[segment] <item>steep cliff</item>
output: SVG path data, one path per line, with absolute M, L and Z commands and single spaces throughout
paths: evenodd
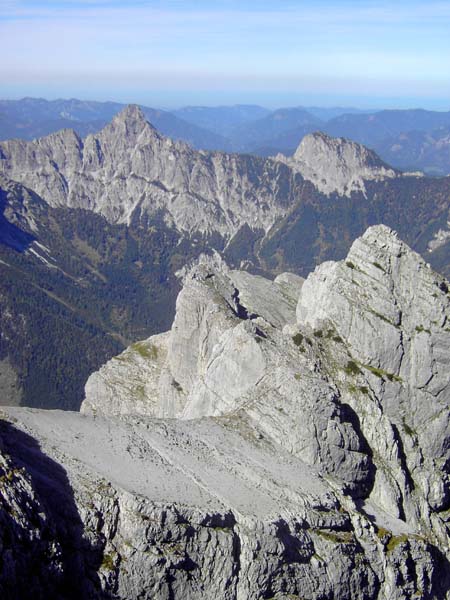
M 217 250 L 231 266 L 256 273 L 276 275 L 289 269 L 306 277 L 321 261 L 344 258 L 352 242 L 371 224 L 382 222 L 392 227 L 444 275 L 450 275 L 449 207 L 450 178 L 406 177 L 386 166 L 372 151 L 350 141 L 314 134 L 305 138 L 293 158 L 262 159 L 249 156 L 195 151 L 186 144 L 165 138 L 149 124 L 139 107 L 129 106 L 100 132 L 83 140 L 68 129 L 31 142 L 16 140 L 0 143 L 0 330 L 0 387 L 15 402 L 31 406 L 79 408 L 86 376 L 125 345 L 167 327 L 172 320 L 177 289 L 174 272 L 201 253 Z
M 166 222 L 183 233 L 219 234 L 229 238 L 246 222 L 256 229 L 268 230 L 278 217 L 285 214 L 292 202 L 296 188 L 290 169 L 279 163 L 254 157 L 196 151 L 183 142 L 173 141 L 160 135 L 137 106 L 131 105 L 122 111 L 98 134 L 90 135 L 83 141 L 71 130 L 64 130 L 32 142 L 13 140 L 0 143 L 0 169 L 5 175 L 30 187 L 52 206 L 63 206 L 91 210 L 102 214 L 112 223 L 130 223 L 134 215 L 140 215 L 144 222 L 162 210 Z
M 354 243 L 345 262 L 323 264 L 305 280 L 286 273 L 273 282 L 228 268 L 219 257 L 205 258 L 186 270 L 172 329 L 129 348 L 89 378 L 82 414 L 5 407 L 2 434 L 5 461 L 10 461 L 0 491 L 7 499 L 19 489 L 18 468 L 30 482 L 18 504 L 21 511 L 33 492 L 43 509 L 30 507 L 30 520 L 38 512 L 58 515 L 52 535 L 64 551 L 58 564 L 61 574 L 69 573 L 74 556 L 86 587 L 78 597 L 157 598 L 214 598 L 403 599 L 417 597 L 439 600 L 450 597 L 448 515 L 450 504 L 448 475 L 450 426 L 448 357 L 450 304 L 447 283 L 385 226 L 376 226 Z M 54 500 L 56 492 L 67 499 L 73 526 L 64 531 L 62 503 Z M 56 561 L 38 562 L 38 574 L 46 573 Z M 16 528 L 20 512 L 11 511 L 10 528 Z
M 349 196 L 355 192 L 365 192 L 365 181 L 373 180 L 378 181 L 403 176 L 400 172 L 393 169 L 384 163 L 373 151 L 358 143 L 342 138 L 334 138 L 320 132 L 305 135 L 292 157 L 285 157 L 280 154 L 277 159 L 287 164 L 296 171 L 300 172 L 304 178 L 310 181 L 323 193 L 328 195 L 334 192 L 344 196 Z

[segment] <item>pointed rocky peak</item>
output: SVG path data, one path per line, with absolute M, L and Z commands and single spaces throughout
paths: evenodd
M 147 121 L 144 113 L 138 105 L 128 105 L 122 111 L 115 115 L 111 122 L 104 127 L 99 133 L 88 135 L 85 141 L 83 154 L 84 164 L 88 164 L 93 169 L 110 168 L 114 170 L 120 166 L 125 177 L 131 172 L 146 172 L 148 167 L 138 162 L 132 163 L 131 157 L 137 147 L 149 146 L 151 148 L 156 148 L 159 142 L 163 139 L 154 127 Z
M 362 145 L 344 138 L 334 138 L 321 132 L 315 132 L 304 137 L 293 156 L 289 159 L 280 155 L 276 158 L 287 163 L 294 169 L 301 173 L 304 178 L 310 181 L 323 193 L 327 194 L 336 193 L 342 196 L 349 196 L 354 192 L 366 193 L 364 181 L 371 180 L 381 180 L 395 177 L 400 174 L 382 161 L 376 153 Z
M 139 122 L 143 124 L 147 122 L 145 115 L 142 110 L 138 105 L 134 104 L 128 105 L 115 116 L 113 120 L 120 123 L 132 123 Z
M 82 141 L 80 137 L 76 131 L 70 128 L 64 128 L 48 135 L 37 139 L 37 143 L 51 143 L 56 141 L 68 145 L 72 145 L 82 147 Z
M 391 382 L 409 381 L 417 389 L 427 389 L 428 393 L 434 396 L 450 389 L 446 353 L 450 343 L 447 324 L 450 317 L 450 283 L 437 273 L 389 228 L 381 224 L 370 228 L 354 242 L 345 261 L 323 263 L 309 276 L 302 287 L 297 308 L 297 320 L 317 330 L 329 322 L 350 347 L 355 361 L 367 371 Z
M 186 265 L 175 274 L 179 278 L 183 285 L 185 285 L 190 281 L 195 280 L 204 282 L 208 280 L 213 276 L 218 277 L 225 278 L 229 277 L 230 269 L 224 260 L 218 252 L 214 251 L 211 255 L 203 253 L 198 257 Z
M 142 109 L 137 105 L 132 104 L 128 105 L 113 118 L 111 125 L 114 129 L 120 129 L 124 134 L 134 136 L 138 135 L 145 130 L 156 133 L 156 129 L 148 121 Z
M 217 253 L 213 255 L 202 255 L 190 265 L 177 273 L 184 283 L 176 302 L 176 315 L 170 332 L 143 342 L 146 348 L 158 347 L 149 354 L 151 364 L 148 369 L 142 363 L 138 348 L 132 347 L 118 360 L 112 359 L 97 373 L 92 374 L 86 386 L 86 397 L 81 412 L 127 413 L 139 412 L 161 416 L 191 418 L 229 413 L 238 407 L 241 394 L 251 389 L 264 373 L 265 362 L 263 345 L 268 338 L 269 331 L 281 331 L 286 324 L 295 325 L 295 311 L 299 288 L 303 280 L 293 274 L 282 274 L 274 281 L 242 271 L 231 270 Z M 135 393 L 129 393 L 129 362 L 139 366 L 140 371 L 135 373 L 135 389 L 145 386 L 147 397 L 153 398 L 148 403 L 137 401 Z M 154 364 L 156 359 L 161 361 L 155 371 Z
M 354 241 L 348 255 L 347 262 L 351 258 L 360 261 L 364 264 L 368 258 L 383 255 L 386 260 L 391 256 L 400 256 L 408 252 L 414 255 L 417 259 L 418 263 L 424 262 L 420 255 L 412 251 L 407 244 L 400 239 L 397 232 L 384 224 L 378 224 L 368 228 L 365 233 Z M 364 247 L 370 256 L 358 256 L 360 247 Z

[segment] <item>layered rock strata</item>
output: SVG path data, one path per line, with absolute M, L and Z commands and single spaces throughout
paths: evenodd
M 0 173 L 31 188 L 50 205 L 85 209 L 100 213 L 113 223 L 131 223 L 136 219 L 145 225 L 157 215 L 162 214 L 166 223 L 184 234 L 219 235 L 229 240 L 244 224 L 255 231 L 268 232 L 273 225 L 287 214 L 304 196 L 305 180 L 311 181 L 321 193 L 347 195 L 365 190 L 364 181 L 389 179 L 401 175 L 381 161 L 375 153 L 356 143 L 318 133 L 305 136 L 292 159 L 278 155 L 275 159 L 263 159 L 250 156 L 193 150 L 188 144 L 164 137 L 148 122 L 139 106 L 129 105 L 98 133 L 89 135 L 83 140 L 72 130 L 66 129 L 31 142 L 16 140 L 0 142 Z

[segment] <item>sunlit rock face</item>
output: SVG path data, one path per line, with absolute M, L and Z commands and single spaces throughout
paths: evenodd
M 83 141 L 73 130 L 65 129 L 33 141 L 15 140 L 0 142 L 0 173 L 29 187 L 50 205 L 86 209 L 102 214 L 112 223 L 130 223 L 137 220 L 144 225 L 157 215 L 161 215 L 167 225 L 186 235 L 197 233 L 207 236 L 219 235 L 228 240 L 244 225 L 255 231 L 267 232 L 301 200 L 306 179 L 311 181 L 321 193 L 347 195 L 365 190 L 364 181 L 397 177 L 401 174 L 385 165 L 374 152 L 357 143 L 319 133 L 306 135 L 292 158 L 263 159 L 252 156 L 193 150 L 187 143 L 172 140 L 160 134 L 147 120 L 139 107 L 131 104 L 113 118 L 112 122 L 98 133 L 88 135 Z
M 350 197 L 353 192 L 365 192 L 365 181 L 380 181 L 401 176 L 400 172 L 393 169 L 384 163 L 376 153 L 362 145 L 344 138 L 334 138 L 323 133 L 317 132 L 305 136 L 292 157 L 286 157 L 280 154 L 275 158 L 288 165 L 294 170 L 299 172 L 306 179 L 312 182 L 320 192 L 328 195 L 333 193 Z
M 449 298 L 447 281 L 435 273 L 388 228 L 376 225 L 355 241 L 345 261 L 323 263 L 305 280 L 287 273 L 273 281 L 230 269 L 218 256 L 204 257 L 185 270 L 172 329 L 132 346 L 90 376 L 81 413 L 4 408 L 3 455 L 8 462 L 0 491 L 9 503 L 27 476 L 28 485 L 17 502 L 21 511 L 32 493 L 41 504 L 22 518 L 32 520 L 35 511 L 51 514 L 56 524 L 51 533 L 62 549 L 76 547 L 75 553 L 62 552 L 58 567 L 65 574 L 75 554 L 93 598 L 112 593 L 119 598 L 254 598 L 401 599 L 414 597 L 449 598 L 448 493 L 449 404 L 448 385 Z M 72 521 L 79 529 L 64 528 L 64 509 L 52 501 L 56 493 L 71 497 Z M 50 460 L 62 470 L 58 477 L 43 467 Z M 46 562 L 37 576 L 43 576 L 50 567 Z
M 196 151 L 184 142 L 174 141 L 159 134 L 147 120 L 139 107 L 130 104 L 99 133 L 90 135 L 83 141 L 71 130 L 63 130 L 32 142 L 13 140 L 0 143 L 0 172 L 30 187 L 52 206 L 64 206 L 87 209 L 100 213 L 113 223 L 129 223 L 134 219 L 145 221 L 158 214 L 162 214 L 167 224 L 186 234 L 195 232 L 207 235 L 217 234 L 230 238 L 244 223 L 255 229 L 268 230 L 279 217 L 285 214 L 292 204 L 297 184 L 292 179 L 290 170 L 278 162 L 246 156 Z

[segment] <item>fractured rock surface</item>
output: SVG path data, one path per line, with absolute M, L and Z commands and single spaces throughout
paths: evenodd
M 302 174 L 304 178 L 310 181 L 324 194 L 336 193 L 342 196 L 349 196 L 354 192 L 365 192 L 365 181 L 373 180 L 378 181 L 399 177 L 401 173 L 395 170 L 382 161 L 375 152 L 356 142 L 343 138 L 333 138 L 321 132 L 307 134 L 302 140 L 293 156 L 289 157 L 279 154 L 276 158 Z
M 230 238 L 245 222 L 255 229 L 268 230 L 277 218 L 286 213 L 302 180 L 293 181 L 289 168 L 279 163 L 254 157 L 196 151 L 184 142 L 174 141 L 161 135 L 150 125 L 139 107 L 132 105 L 124 109 L 100 133 L 89 135 L 83 142 L 73 130 L 64 130 L 31 142 L 12 140 L 0 143 L 0 172 L 28 186 L 52 206 L 63 206 L 86 209 L 101 213 L 112 223 L 130 223 L 133 218 L 149 217 L 163 213 L 166 223 L 184 233 L 198 232 L 208 234 L 217 233 Z M 287 193 L 286 188 L 291 186 L 292 190 Z
M 10 505 L 22 472 L 43 508 L 31 508 L 27 518 L 33 520 L 35 511 L 59 515 L 49 535 L 62 550 L 58 568 L 64 575 L 74 554 L 85 581 L 84 597 L 151 598 L 252 598 L 363 599 L 450 598 L 448 518 L 450 503 L 448 483 L 450 426 L 448 357 L 450 302 L 448 283 L 385 226 L 375 226 L 353 244 L 346 261 L 322 264 L 306 280 L 284 273 L 273 282 L 228 268 L 219 257 L 204 257 L 185 271 L 172 330 L 129 347 L 89 378 L 81 414 L 4 407 L 3 455 L 8 463 L 0 492 Z M 63 529 L 64 520 L 49 502 L 56 492 L 72 495 L 72 528 Z M 39 472 L 38 451 L 63 469 L 65 480 Z M 6 531 L 13 531 L 17 520 L 12 510 Z
M 402 175 L 381 161 L 374 152 L 357 143 L 319 133 L 305 136 L 292 159 L 279 155 L 274 159 L 264 159 L 251 156 L 193 150 L 188 144 L 164 137 L 148 122 L 139 107 L 130 104 L 103 129 L 82 141 L 73 130 L 66 129 L 34 141 L 14 140 L 0 142 L 0 173 L 31 188 L 50 205 L 91 210 L 102 214 L 112 223 L 130 223 L 135 219 L 145 222 L 162 213 L 166 224 L 185 234 L 201 233 L 207 235 L 218 234 L 229 240 L 244 224 L 253 230 L 266 232 L 295 206 L 302 196 L 306 180 L 312 182 L 320 192 L 350 196 L 354 192 L 366 191 L 364 181 L 390 179 Z

